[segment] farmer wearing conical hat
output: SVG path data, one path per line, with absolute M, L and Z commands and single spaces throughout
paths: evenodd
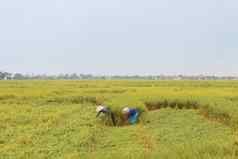
M 97 114 L 96 117 L 98 117 L 102 115 L 106 116 L 110 118 L 111 118 L 113 125 L 116 126 L 116 123 L 115 116 L 111 110 L 109 108 L 105 106 L 100 105 L 98 106 L 97 106 L 96 110 Z
M 139 115 L 140 113 L 138 109 L 134 108 L 133 108 L 126 107 L 122 109 L 122 113 L 125 119 L 132 125 L 136 124 L 138 121 Z

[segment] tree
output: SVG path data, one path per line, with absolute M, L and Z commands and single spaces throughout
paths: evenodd
M 79 79 L 78 75 L 76 73 L 72 73 L 74 74 L 71 74 L 69 78 L 73 80 Z
M 0 80 L 9 79 L 11 79 L 11 74 L 7 72 L 0 72 Z
M 20 80 L 24 80 L 25 79 L 24 75 L 20 74 L 21 73 L 18 73 L 14 74 L 14 75 L 13 79 Z

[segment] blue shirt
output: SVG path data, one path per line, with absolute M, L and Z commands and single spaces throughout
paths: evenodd
M 133 108 L 131 109 L 129 109 L 130 116 L 133 116 L 137 114 L 138 112 L 138 110 Z
M 129 116 L 129 120 L 130 124 L 136 124 L 138 120 L 139 113 L 140 112 L 136 109 L 133 108 L 129 110 L 130 115 Z

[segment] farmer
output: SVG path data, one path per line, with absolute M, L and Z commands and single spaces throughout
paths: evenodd
M 130 108 L 126 107 L 124 109 L 123 107 L 122 113 L 124 117 L 127 121 L 129 121 L 130 124 L 133 125 L 137 123 L 138 121 L 139 114 L 140 114 L 138 109 L 134 108 Z
M 108 117 L 111 118 L 113 125 L 116 126 L 116 123 L 115 116 L 111 110 L 107 107 L 105 106 L 100 106 L 102 105 L 98 106 L 97 106 L 96 110 L 97 114 L 96 117 L 99 117 L 101 113 L 102 115 L 103 113 L 103 115 Z

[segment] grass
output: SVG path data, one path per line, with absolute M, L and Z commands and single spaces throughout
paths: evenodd
M 238 157 L 238 81 L 0 81 L 0 158 L 12 159 L 39 158 L 53 159 L 57 158 L 62 159 L 93 158 L 101 159 L 108 158 L 124 159 L 129 158 L 134 159 L 155 158 L 202 159 L 234 159 Z M 107 104 L 115 113 L 119 119 L 122 106 L 131 106 L 136 107 L 144 111 L 139 124 L 134 126 L 123 125 L 116 127 L 107 126 L 95 118 L 95 104 Z

